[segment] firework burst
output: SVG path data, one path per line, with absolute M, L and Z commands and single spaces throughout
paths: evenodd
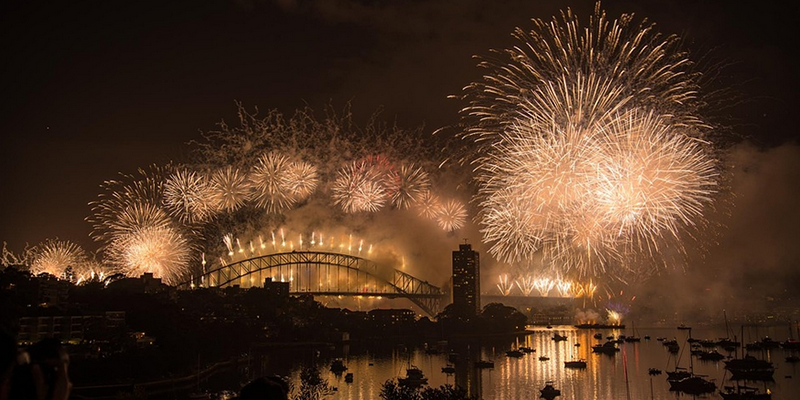
M 430 180 L 427 173 L 419 167 L 412 165 L 403 164 L 396 173 L 392 174 L 392 179 L 395 189 L 391 194 L 392 204 L 399 209 L 407 209 L 413 204 L 415 204 L 425 196 L 429 192 L 430 186 Z
M 343 211 L 350 213 L 362 211 L 375 212 L 379 210 L 386 204 L 388 197 L 386 188 L 383 180 L 385 176 L 380 169 L 371 168 L 366 162 L 362 161 L 349 164 L 337 173 L 337 177 L 332 187 L 332 195 L 334 203 L 340 206 Z
M 296 161 L 289 164 L 286 174 L 286 183 L 287 189 L 294 199 L 298 200 L 303 200 L 313 193 L 317 187 L 319 180 L 319 176 L 316 167 L 308 163 L 301 161 Z
M 263 155 L 260 157 L 257 165 L 252 172 L 252 177 L 255 188 L 255 192 L 254 199 L 258 207 L 262 208 L 270 212 L 277 213 L 285 210 L 291 207 L 296 201 L 289 190 L 289 181 L 287 173 L 291 165 L 291 160 L 284 155 L 274 151 Z
M 416 204 L 416 208 L 419 215 L 426 218 L 431 219 L 435 219 L 440 211 L 442 206 L 440 198 L 431 192 L 429 191 L 423 193 Z
M 467 213 L 466 208 L 463 203 L 453 199 L 451 199 L 442 204 L 439 210 L 436 214 L 436 218 L 437 222 L 442 229 L 449 232 L 455 231 L 462 228 L 466 224 Z
M 237 168 L 231 166 L 227 166 L 218 170 L 212 174 L 209 184 L 211 202 L 216 210 L 220 211 L 231 212 L 243 206 L 251 198 L 253 191 L 253 187 L 252 182 L 247 175 Z
M 182 222 L 190 224 L 205 221 L 211 214 L 211 207 L 210 200 L 208 195 L 210 191 L 209 184 L 207 178 L 198 172 L 180 169 L 168 177 L 164 184 L 164 204 L 166 208 L 171 214 Z
M 515 36 L 522 44 L 496 54 L 496 58 L 480 63 L 490 71 L 466 89 L 469 106 L 463 111 L 468 127 L 464 137 L 476 141 L 482 232 L 492 255 L 505 262 L 526 261 L 539 255 L 545 264 L 560 265 L 563 273 L 576 271 L 579 276 L 643 272 L 645 267 L 631 267 L 631 260 L 651 265 L 661 254 L 665 240 L 680 249 L 682 235 L 701 220 L 716 191 L 718 175 L 710 144 L 702 139 L 709 127 L 697 114 L 700 105 L 698 76 L 675 36 L 662 36 L 649 23 L 634 24 L 630 14 L 611 21 L 598 6 L 585 28 L 569 9 L 553 21 L 534 20 L 534 28 L 528 32 L 517 29 Z
M 76 266 L 78 267 L 73 270 L 71 279 L 77 284 L 79 284 L 94 281 L 102 281 L 106 278 L 118 272 L 118 269 L 103 264 L 94 260 L 88 260 Z
M 106 181 L 101 186 L 102 192 L 98 195 L 98 199 L 89 203 L 92 213 L 87 219 L 93 226 L 92 237 L 97 241 L 109 242 L 118 235 L 130 232 L 143 226 L 165 225 L 170 223 L 169 218 L 160 207 L 162 203 L 164 189 L 163 185 L 168 167 L 151 166 L 146 169 L 139 169 L 136 174 L 126 175 L 121 173 L 121 179 Z
M 186 238 L 174 229 L 167 227 L 147 227 L 116 238 L 110 243 L 107 253 L 110 262 L 116 265 L 128 276 L 137 277 L 146 272 L 150 272 L 156 277 L 162 278 L 167 284 L 177 284 L 185 277 L 193 250 Z
M 35 275 L 46 273 L 62 279 L 67 279 L 69 274 L 77 269 L 88 260 L 86 253 L 81 247 L 74 243 L 67 241 L 49 239 L 34 248 L 33 254 L 34 254 L 30 268 L 31 272 Z

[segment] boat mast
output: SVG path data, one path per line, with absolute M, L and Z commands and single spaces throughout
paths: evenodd
M 724 318 L 725 322 L 726 330 L 726 335 L 729 339 L 730 337 L 730 332 L 728 323 L 727 319 L 726 310 L 723 309 Z

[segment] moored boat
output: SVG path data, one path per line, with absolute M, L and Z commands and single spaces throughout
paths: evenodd
M 609 341 L 607 343 L 594 345 L 592 347 L 592 351 L 596 353 L 601 353 L 605 354 L 614 355 L 615 353 L 620 351 L 615 342 Z
M 725 391 L 719 391 L 720 394 L 724 400 L 771 400 L 771 393 L 768 389 L 765 393 L 760 393 L 757 388 L 745 386 L 725 386 Z
M 707 380 L 700 376 L 691 374 L 691 376 L 677 380 L 669 380 L 670 386 L 670 390 L 680 391 L 689 394 L 697 395 L 701 394 L 714 392 L 716 389 L 716 384 L 712 381 Z
M 725 358 L 725 356 L 715 350 L 711 350 L 713 351 L 704 352 L 700 354 L 699 354 L 698 358 L 701 360 L 712 361 L 717 361 L 721 360 Z
M 561 395 L 561 391 L 553 386 L 553 381 L 547 381 L 545 387 L 541 389 L 540 388 L 541 397 L 548 399 L 552 399 L 556 397 Z
M 521 350 L 517 349 L 513 349 L 515 350 L 510 350 L 505 352 L 508 357 L 518 358 L 523 357 L 524 354 Z
M 578 369 L 587 367 L 587 362 L 581 359 L 579 360 L 565 361 L 565 368 L 574 368 Z
M 729 370 L 732 375 L 732 379 L 769 380 L 772 380 L 775 369 L 772 362 L 761 360 L 747 354 L 744 358 L 736 359 L 725 361 L 725 369 Z

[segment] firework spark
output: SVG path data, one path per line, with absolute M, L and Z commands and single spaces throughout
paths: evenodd
M 560 296 L 563 297 L 571 297 L 573 294 L 572 286 L 573 288 L 573 283 L 569 281 L 564 281 L 559 279 L 556 284 L 556 287 Z
M 513 288 L 513 283 L 509 279 L 508 274 L 503 274 L 499 276 L 498 281 L 497 287 L 500 292 L 502 296 L 508 296 Z
M 532 292 L 536 289 L 536 281 L 532 275 L 527 275 L 517 279 L 515 282 L 517 286 L 520 290 L 525 296 L 530 296 Z
M 551 279 L 547 278 L 539 278 L 534 281 L 534 286 L 539 293 L 543 297 L 547 297 L 550 291 L 555 285 L 555 281 Z

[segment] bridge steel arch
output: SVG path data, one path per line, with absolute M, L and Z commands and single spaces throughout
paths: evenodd
M 262 287 L 266 278 L 271 278 L 273 282 L 289 282 L 290 293 L 306 293 L 318 295 L 345 296 L 379 296 L 391 298 L 402 297 L 409 299 L 429 315 L 433 316 L 440 311 L 444 295 L 441 289 L 406 273 L 392 268 L 383 268 L 373 261 L 350 255 L 316 251 L 294 251 L 254 257 L 235 262 L 207 272 L 182 286 L 218 287 L 222 288 L 236 286 L 241 288 Z

